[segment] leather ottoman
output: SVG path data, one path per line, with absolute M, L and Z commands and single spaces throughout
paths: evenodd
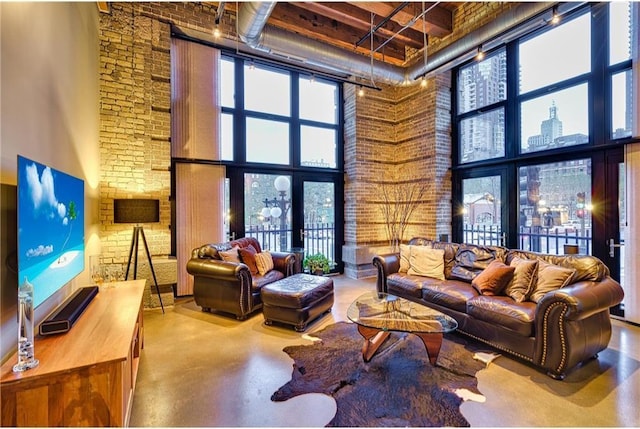
M 333 280 L 327 277 L 299 273 L 264 286 L 261 290 L 261 297 L 263 304 L 263 313 L 266 325 L 271 325 L 274 321 L 286 324 L 293 325 L 296 331 L 301 332 L 305 330 L 308 323 L 326 312 L 330 312 L 334 301 L 334 289 Z

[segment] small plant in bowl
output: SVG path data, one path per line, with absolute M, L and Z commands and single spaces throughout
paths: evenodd
M 319 253 L 305 257 L 303 264 L 303 268 L 313 274 L 319 275 L 326 274 L 330 272 L 330 263 L 327 257 L 320 253 Z

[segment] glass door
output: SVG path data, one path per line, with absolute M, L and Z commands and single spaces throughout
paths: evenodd
M 541 164 L 535 164 L 519 167 L 518 171 L 519 183 L 519 232 L 518 249 L 558 255 L 567 253 L 584 254 L 592 254 L 593 244 L 592 211 L 592 161 L 589 157 Z
M 244 173 L 244 237 L 253 237 L 257 239 L 263 249 L 275 252 L 288 252 L 292 246 L 292 217 L 291 208 L 292 204 L 291 181 L 291 176 L 286 174 Z
M 260 242 L 262 249 L 277 252 L 296 252 L 300 269 L 305 256 L 315 255 L 319 253 L 327 257 L 330 262 L 331 272 L 341 272 L 343 268 L 341 248 L 343 241 L 342 214 L 343 206 L 338 195 L 342 195 L 340 176 L 322 175 L 305 175 L 294 173 L 228 171 L 228 185 L 226 189 L 228 206 L 225 224 L 228 228 L 229 239 L 244 237 L 254 237 Z
M 622 285 L 626 296 L 630 296 L 629 289 L 630 285 L 625 281 L 624 271 L 625 251 L 625 235 L 627 226 L 626 211 L 626 180 L 623 149 L 607 150 L 597 163 L 604 177 L 604 181 L 597 181 L 594 190 L 601 194 L 602 208 L 594 212 L 594 230 L 596 234 L 594 238 L 594 255 L 600 258 L 608 267 L 612 277 Z M 624 318 L 624 310 L 625 300 L 611 309 L 611 313 Z
M 294 231 L 299 232 L 294 235 L 293 245 L 296 250 L 304 253 L 304 257 L 320 254 L 324 255 L 329 261 L 331 272 L 342 272 L 341 254 L 342 236 L 342 230 L 339 226 L 342 221 L 341 205 L 336 203 L 337 189 L 338 183 L 330 179 L 314 176 L 313 178 L 307 177 L 299 177 L 296 181 L 296 185 L 302 198 L 300 203 L 296 205 L 294 213 Z
M 464 178 L 461 180 L 462 198 L 458 212 L 461 226 L 458 230 L 461 240 L 454 237 L 454 241 L 478 245 L 497 246 L 507 246 L 507 218 L 504 214 L 504 195 L 506 195 L 505 187 L 507 182 L 505 172 L 501 169 L 492 169 L 488 174 Z

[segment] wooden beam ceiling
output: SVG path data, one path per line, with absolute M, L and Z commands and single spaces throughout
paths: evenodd
M 423 27 L 429 37 L 442 37 L 452 33 L 453 11 L 461 4 L 453 2 L 426 2 L 424 28 L 422 19 L 417 19 L 423 12 L 421 2 L 302 2 L 277 2 L 266 24 L 276 27 L 344 49 L 358 52 L 369 57 L 372 53 L 376 59 L 398 65 L 406 64 L 407 54 L 424 48 Z M 228 11 L 235 11 L 235 3 L 225 3 Z M 372 39 L 370 36 L 371 28 L 375 28 Z

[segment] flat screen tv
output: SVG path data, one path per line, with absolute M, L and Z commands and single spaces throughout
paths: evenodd
M 84 180 L 18 155 L 17 206 L 18 250 L 18 282 L 22 283 L 26 279 L 34 286 L 34 308 L 39 305 L 84 270 L 85 260 L 84 217 L 85 213 L 84 200 Z

